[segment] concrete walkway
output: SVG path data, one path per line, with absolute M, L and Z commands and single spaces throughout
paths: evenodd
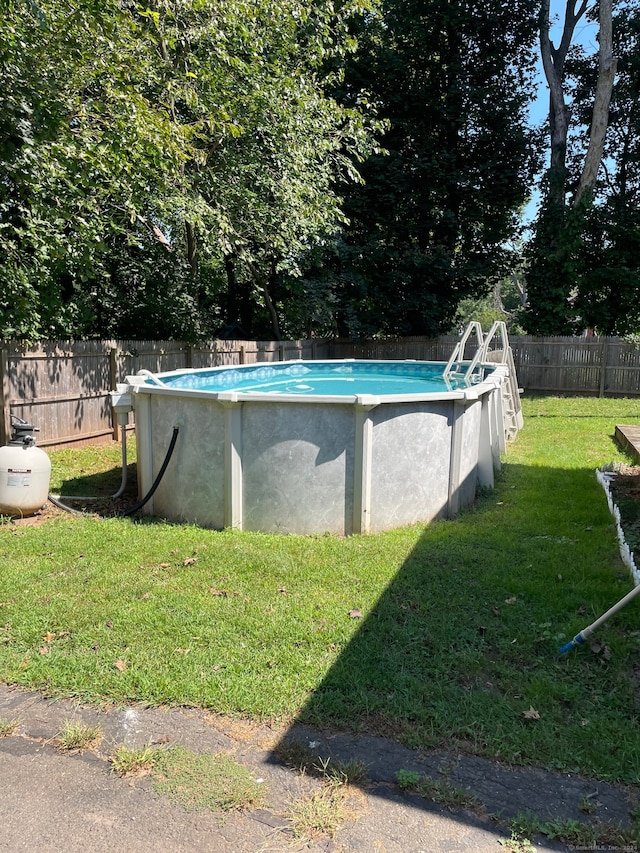
M 321 733 L 299 725 L 280 730 L 196 711 L 131 708 L 101 711 L 80 706 L 69 700 L 46 701 L 38 694 L 0 686 L 0 721 L 19 719 L 21 723 L 15 734 L 0 739 L 0 852 L 95 853 L 129 850 L 139 853 L 289 853 L 296 850 L 377 853 L 495 853 L 509 850 L 509 818 L 529 811 L 543 820 L 593 820 L 629 825 L 632 805 L 627 790 L 573 776 L 523 768 L 509 768 L 483 759 L 441 752 L 422 755 L 383 738 Z M 108 758 L 116 745 L 180 744 L 194 751 L 229 754 L 263 780 L 267 790 L 266 807 L 245 813 L 188 812 L 153 791 L 151 778 L 123 779 L 113 773 Z M 292 803 L 307 798 L 323 784 L 320 780 L 286 769 L 273 753 L 284 735 L 310 746 L 323 758 L 363 760 L 367 766 L 368 784 L 351 792 L 349 817 L 333 838 L 321 837 L 306 843 L 295 838 L 286 815 Z M 471 791 L 482 806 L 478 813 L 454 811 L 401 792 L 395 783 L 398 769 L 419 772 Z M 53 740 L 68 719 L 101 726 L 104 737 L 96 751 L 68 754 L 56 749 Z M 530 851 L 565 851 L 571 848 L 538 838 Z M 588 801 L 595 811 L 587 818 L 580 808 Z

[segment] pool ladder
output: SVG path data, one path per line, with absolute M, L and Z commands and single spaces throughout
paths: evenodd
M 503 412 L 506 440 L 514 439 L 523 424 L 520 396 L 512 352 L 509 342 L 505 321 L 495 321 L 485 337 L 481 325 L 478 321 L 471 321 L 455 346 L 444 371 L 445 379 L 454 378 L 464 380 L 471 383 L 483 380 L 482 373 L 474 378 L 474 373 L 479 365 L 489 362 L 504 364 L 508 370 L 508 378 L 502 387 Z M 471 360 L 465 361 L 464 357 L 467 344 L 473 333 L 475 333 L 477 348 Z M 489 352 L 489 346 L 496 336 L 501 338 L 502 348 Z
M 484 343 L 484 339 L 481 324 L 477 321 L 472 321 L 468 325 L 460 339 L 456 344 L 447 364 L 444 371 L 444 379 L 456 378 L 465 380 L 470 383 L 472 375 L 478 364 L 483 353 Z M 467 342 L 474 331 L 476 335 L 477 347 L 476 352 L 471 361 L 465 363 L 464 358 Z

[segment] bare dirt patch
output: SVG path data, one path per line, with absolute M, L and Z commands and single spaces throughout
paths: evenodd
M 93 499 L 66 499 L 65 503 L 70 510 L 80 514 L 93 515 L 105 518 L 113 517 L 124 512 L 135 503 L 135 496 L 128 495 L 117 499 L 109 497 Z M 49 500 L 45 505 L 33 515 L 21 517 L 17 516 L 4 519 L 7 525 L 17 528 L 28 527 L 39 527 L 47 522 L 65 515 L 69 514 L 69 511 L 58 507 Z
M 64 512 L 48 502 L 40 511 L 32 515 L 21 517 L 12 517 L 6 521 L 7 524 L 18 528 L 23 527 L 36 527 L 41 525 L 54 518 L 61 516 Z

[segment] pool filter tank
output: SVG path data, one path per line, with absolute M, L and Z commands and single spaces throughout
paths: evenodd
M 12 434 L 9 444 L 0 448 L 0 515 L 21 516 L 33 515 L 46 503 L 49 489 L 51 462 L 46 453 L 35 445 L 33 433 L 39 429 L 12 414 L 11 419 Z

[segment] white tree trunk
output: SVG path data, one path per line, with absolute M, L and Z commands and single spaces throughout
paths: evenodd
M 608 124 L 609 108 L 617 67 L 617 59 L 613 56 L 612 37 L 612 0 L 600 0 L 599 21 L 599 74 L 596 87 L 590 132 L 589 146 L 580 180 L 573 203 L 574 207 L 578 205 L 586 193 L 594 188 L 602 159 L 606 131 Z
M 553 178 L 549 189 L 556 203 L 563 207 L 565 202 L 564 175 L 565 177 L 567 139 L 569 127 L 570 111 L 565 101 L 564 82 L 564 68 L 567 54 L 571 44 L 577 23 L 586 13 L 588 6 L 588 0 L 581 0 L 576 10 L 577 0 L 567 0 L 561 41 L 557 48 L 552 44 L 549 33 L 550 27 L 550 0 L 541 0 L 539 24 L 540 47 L 542 63 L 550 94 L 549 126 L 550 130 L 550 174 Z

